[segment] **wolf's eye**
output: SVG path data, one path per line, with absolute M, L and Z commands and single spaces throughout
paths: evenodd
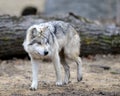
M 36 42 L 40 45 L 42 45 L 42 43 L 40 42 Z

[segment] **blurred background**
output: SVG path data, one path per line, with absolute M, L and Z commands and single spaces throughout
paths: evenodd
M 18 3 L 18 0 L 0 0 L 0 15 L 7 14 L 14 16 L 29 15 L 42 14 L 49 15 L 65 13 L 72 12 L 78 15 L 89 18 L 95 20 L 97 19 L 102 20 L 113 20 L 118 23 L 120 22 L 120 0 L 20 0 Z
M 0 0 L 0 96 L 120 96 L 120 0 Z M 24 50 L 22 44 L 26 35 L 26 31 L 31 25 L 35 24 L 39 24 L 43 22 L 49 21 L 50 20 L 62 20 L 68 22 L 73 25 L 81 37 L 81 52 L 81 56 L 83 64 L 83 79 L 79 84 L 76 79 L 77 75 L 76 68 L 77 66 L 72 62 L 69 64 L 71 72 L 70 84 L 59 87 L 55 86 L 55 73 L 53 64 L 49 60 L 45 62 L 40 61 L 40 74 L 38 75 L 39 81 L 39 85 L 38 89 L 34 92 L 29 90 L 30 84 L 31 86 L 32 76 L 31 63 Z M 62 67 L 62 74 L 64 71 Z M 33 16 L 27 16 L 29 15 L 35 15 Z

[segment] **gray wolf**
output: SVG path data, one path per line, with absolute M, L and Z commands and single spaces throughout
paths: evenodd
M 34 25 L 27 29 L 26 38 L 23 43 L 24 48 L 25 50 L 29 55 L 31 60 L 32 66 L 32 70 L 33 74 L 32 79 L 32 84 L 30 89 L 32 90 L 36 90 L 38 86 L 38 80 L 37 76 L 38 72 L 38 68 L 39 60 L 42 59 L 47 58 L 51 59 L 54 65 L 56 76 L 56 85 L 59 85 L 68 84 L 70 76 L 70 71 L 67 59 L 69 59 L 76 62 L 77 66 L 77 80 L 80 81 L 82 80 L 82 64 L 80 56 L 79 58 L 80 48 L 80 38 L 78 34 L 74 28 L 68 23 L 61 21 L 50 21 L 48 22 Z M 60 64 L 62 64 L 65 72 L 64 82 L 62 82 L 62 77 Z

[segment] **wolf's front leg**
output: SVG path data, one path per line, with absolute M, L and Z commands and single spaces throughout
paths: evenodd
M 60 58 L 57 52 L 53 57 L 53 63 L 55 68 L 56 78 L 56 85 L 60 86 L 61 84 L 62 86 L 62 78 L 61 71 Z
M 31 57 L 32 69 L 32 83 L 30 89 L 31 90 L 35 91 L 37 89 L 38 85 L 38 62 L 39 64 L 38 60 L 36 60 L 32 58 Z

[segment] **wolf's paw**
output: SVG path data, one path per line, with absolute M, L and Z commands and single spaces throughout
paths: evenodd
M 64 81 L 63 84 L 66 85 L 72 82 L 70 81 Z
M 82 76 L 78 78 L 77 79 L 78 82 L 82 81 L 83 77 Z
M 37 90 L 37 85 L 39 84 L 36 83 L 32 83 L 31 87 L 30 88 L 31 91 L 33 91 Z
M 32 91 L 36 91 L 37 89 L 38 88 L 34 88 L 30 87 L 31 92 Z
M 62 81 L 57 81 L 56 84 L 58 86 L 62 86 L 63 85 Z

